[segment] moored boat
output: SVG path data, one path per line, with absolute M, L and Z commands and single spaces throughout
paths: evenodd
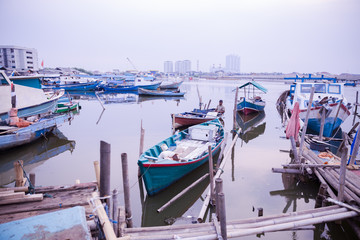
M 169 186 L 208 161 L 209 155 L 208 150 L 208 146 L 211 146 L 212 154 L 215 155 L 219 150 L 224 138 L 224 129 L 218 118 L 217 119 L 191 127 L 168 138 L 157 144 L 146 151 L 139 158 L 138 162 L 148 195 L 152 196 Z
M 38 114 L 48 113 L 54 111 L 58 100 L 65 92 L 62 90 L 49 93 L 45 93 L 40 89 L 14 84 L 15 88 L 16 100 L 16 107 L 18 110 L 18 117 L 26 117 Z M 9 118 L 9 112 L 12 106 L 11 101 L 11 94 L 12 96 L 11 87 L 12 83 L 3 71 L 0 71 L 0 110 L 0 120 L 5 120 Z
M 102 87 L 105 91 L 114 92 L 134 92 L 138 91 L 139 88 L 151 90 L 155 90 L 160 87 L 161 82 L 156 83 L 143 85 L 139 85 L 131 84 L 130 85 L 126 84 L 107 84 L 102 86 Z
M 47 133 L 52 131 L 58 126 L 68 121 L 73 117 L 70 115 L 67 114 L 63 115 L 58 115 L 54 116 L 50 115 L 42 118 L 37 121 L 26 127 L 4 126 L 0 126 L 0 150 L 4 150 L 26 144 L 31 142 L 43 136 Z
M 161 83 L 160 88 L 161 89 L 178 89 L 183 82 L 184 81 L 174 82 L 165 82 L 165 81 Z
M 184 96 L 185 92 L 173 91 L 166 91 L 156 90 L 152 90 L 140 88 L 138 90 L 138 94 L 140 95 L 151 96 L 155 96 L 172 97 L 180 97 Z
M 66 91 L 95 91 L 100 83 L 100 81 L 93 81 L 91 82 L 84 82 L 72 83 L 60 84 L 56 84 L 42 85 L 42 87 L 44 90 L 51 89 L 63 89 Z
M 308 123 L 308 128 L 315 134 L 319 134 L 321 123 L 321 116 L 324 112 L 325 116 L 323 136 L 327 137 L 331 137 L 334 131 L 338 129 L 345 120 L 350 114 L 351 104 L 346 101 L 344 94 L 344 84 L 340 83 L 320 82 L 316 83 L 310 82 L 296 82 L 291 86 L 286 99 L 286 108 L 289 114 L 293 108 L 295 103 L 298 101 L 300 110 L 299 116 L 302 121 L 305 121 L 308 106 L 312 87 L 314 87 L 314 92 L 313 101 L 310 109 Z
M 174 114 L 171 115 L 172 119 L 175 124 L 175 128 L 189 126 L 195 125 L 209 121 L 216 119 L 218 117 L 222 117 L 220 116 L 222 115 L 215 111 L 214 107 L 213 109 L 204 109 L 202 110 L 198 109 L 194 109 L 193 111 Z
M 249 113 L 264 111 L 265 106 L 266 104 L 264 100 L 257 94 L 256 95 L 255 90 L 259 90 L 264 93 L 266 93 L 267 89 L 262 86 L 258 83 L 254 81 L 250 81 L 240 86 L 239 89 L 244 90 L 244 95 L 238 100 L 237 101 L 237 111 L 242 112 L 245 114 L 251 114 Z

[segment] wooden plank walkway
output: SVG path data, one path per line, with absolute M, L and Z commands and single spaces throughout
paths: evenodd
M 331 206 L 297 212 L 293 212 L 284 214 L 268 216 L 239 220 L 227 221 L 227 237 L 232 238 L 260 234 L 266 232 L 270 232 L 296 229 L 305 226 L 348 218 L 359 216 L 359 213 L 337 206 Z M 218 239 L 217 224 L 213 223 L 204 223 L 185 225 L 166 226 L 156 227 L 130 228 L 123 229 L 123 237 L 136 240 L 167 239 Z
M 36 194 L 43 194 L 43 200 L 34 202 L 13 203 L 13 204 L 0 205 L 0 224 L 41 214 L 51 212 L 76 206 L 81 206 L 85 207 L 86 213 L 87 216 L 92 213 L 92 210 L 88 203 L 88 199 L 95 190 L 96 192 L 97 185 L 94 181 L 90 183 L 85 183 L 66 186 L 37 187 L 35 190 Z M 2 189 L 1 191 L 6 191 L 6 189 Z

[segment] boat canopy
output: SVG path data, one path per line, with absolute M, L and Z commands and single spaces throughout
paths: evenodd
M 245 88 L 246 86 L 251 85 L 252 85 L 258 89 L 265 93 L 267 93 L 267 89 L 258 83 L 254 81 L 250 81 L 246 83 L 239 87 L 239 89 Z

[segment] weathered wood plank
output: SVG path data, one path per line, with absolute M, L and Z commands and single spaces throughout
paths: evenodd
M 43 194 L 34 194 L 32 195 L 28 195 L 19 197 L 15 197 L 10 199 L 4 199 L 0 201 L 0 205 L 7 205 L 16 203 L 31 202 L 38 201 L 42 201 L 43 199 Z

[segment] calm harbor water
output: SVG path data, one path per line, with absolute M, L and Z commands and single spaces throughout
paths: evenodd
M 224 121 L 226 131 L 231 131 L 233 124 L 232 110 L 234 105 L 235 88 L 245 81 L 211 81 L 201 80 L 182 83 L 181 90 L 186 92 L 185 98 L 179 100 L 139 98 L 134 95 L 102 95 L 105 111 L 93 94 L 73 96 L 79 97 L 82 108 L 70 124 L 65 124 L 59 128 L 62 133 L 38 141 L 32 144 L 1 153 L 0 170 L 0 184 L 7 185 L 12 179 L 12 166 L 14 160 L 23 159 L 28 173 L 36 173 L 36 185 L 53 185 L 74 184 L 76 179 L 85 182 L 96 180 L 92 162 L 100 159 L 100 140 L 111 143 L 111 189 L 117 188 L 120 192 L 120 201 L 123 206 L 121 163 L 120 155 L 124 152 L 128 153 L 131 192 L 131 201 L 135 227 L 144 226 L 190 223 L 196 220 L 207 192 L 208 181 L 204 181 L 184 197 L 160 214 L 155 211 L 179 192 L 208 171 L 208 165 L 203 166 L 165 191 L 153 197 L 141 200 L 137 175 L 137 161 L 139 153 L 140 125 L 142 121 L 145 132 L 144 150 L 168 137 L 172 133 L 170 113 L 189 111 L 198 106 L 199 102 L 197 88 L 205 104 L 212 99 L 210 107 L 215 107 L 220 99 L 223 99 L 226 110 Z M 289 85 L 282 82 L 262 82 L 269 92 L 263 97 L 266 101 L 265 115 L 259 117 L 258 122 L 253 126 L 253 130 L 239 137 L 232 153 L 232 158 L 228 160 L 223 170 L 224 190 L 226 201 L 227 219 L 238 219 L 256 217 L 258 208 L 263 208 L 264 216 L 314 208 L 318 187 L 317 183 L 299 183 L 289 176 L 271 172 L 271 167 L 280 167 L 290 161 L 289 155 L 278 150 L 290 150 L 290 142 L 284 138 L 284 128 L 276 108 L 276 100 L 283 91 L 289 89 Z M 312 229 L 305 230 L 268 233 L 260 238 L 271 239 L 318 239 L 318 233 Z M 356 88 L 345 88 L 346 96 L 349 102 L 355 102 Z M 327 239 L 344 239 L 344 235 L 339 231 L 330 231 Z M 351 115 L 343 125 L 343 130 L 348 131 L 353 123 Z M 255 239 L 255 235 L 243 239 Z M 229 134 L 229 144 L 233 135 Z

